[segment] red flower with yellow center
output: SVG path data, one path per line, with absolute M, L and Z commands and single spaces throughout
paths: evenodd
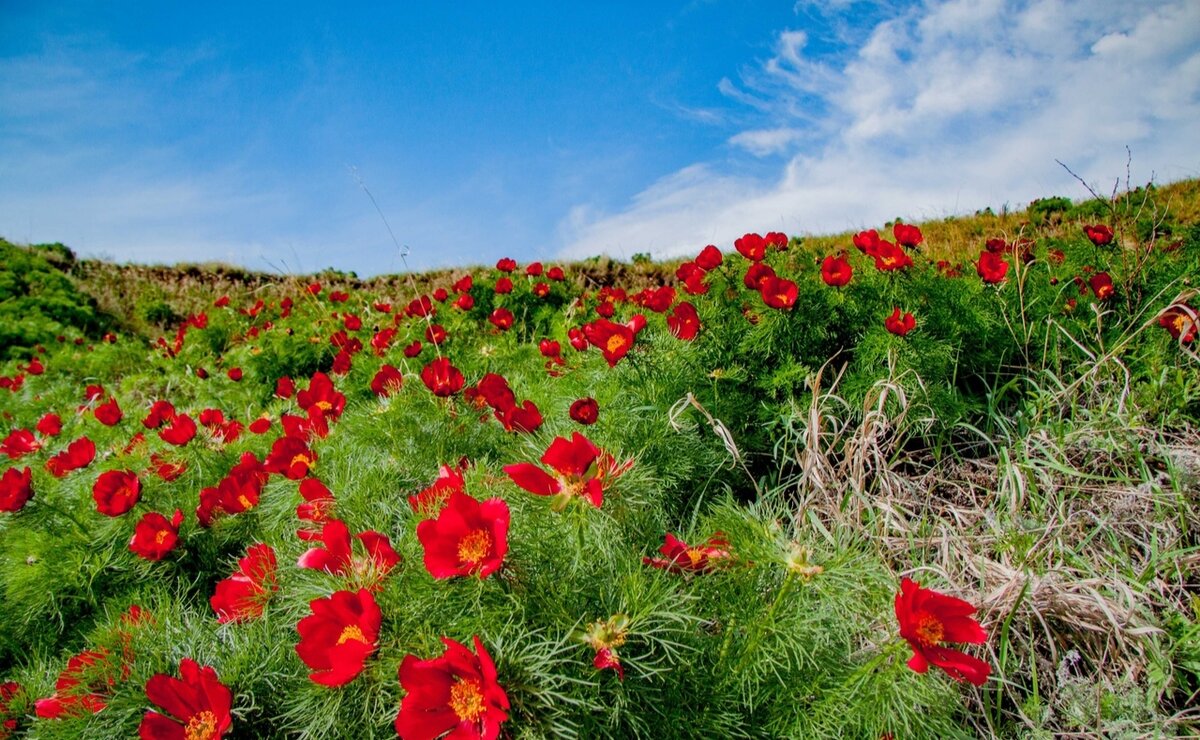
M 926 673 L 930 664 L 936 665 L 957 681 L 967 681 L 978 687 L 986 683 L 991 668 L 986 662 L 957 650 L 942 646 L 946 642 L 985 643 L 987 638 L 986 632 L 972 616 L 977 609 L 968 602 L 927 589 L 907 577 L 902 580 L 901 592 L 895 596 L 895 614 L 900 627 L 900 634 L 911 646 L 914 655 L 908 662 L 909 667 L 917 673 Z
M 575 498 L 583 498 L 596 507 L 601 507 L 606 479 L 615 478 L 628 467 L 623 465 L 619 470 L 612 461 L 605 467 L 601 450 L 583 435 L 574 431 L 570 440 L 557 436 L 540 459 L 542 463 L 555 471 L 554 476 L 532 463 L 520 463 L 504 467 L 504 472 L 520 487 L 537 495 L 556 497 L 551 507 L 557 511 L 561 510 Z
M 327 686 L 341 686 L 352 680 L 363 670 L 366 660 L 376 649 L 382 614 L 371 592 L 361 588 L 357 593 L 346 591 L 337 591 L 327 598 L 313 600 L 310 604 L 313 614 L 299 621 L 297 628 L 301 639 L 294 649 L 308 667 L 315 670 L 308 676 L 316 683 Z
M 13 513 L 21 510 L 34 494 L 31 482 L 31 470 L 28 466 L 23 469 L 9 468 L 0 477 L 0 512 L 6 512 Z
M 1010 265 L 998 254 L 984 250 L 981 254 L 977 263 L 977 272 L 983 281 L 990 284 L 997 284 L 1004 281 Z
M 179 666 L 180 679 L 161 673 L 150 678 L 145 687 L 146 697 L 169 714 L 147 711 L 139 727 L 139 736 L 144 740 L 217 740 L 232 728 L 232 691 L 220 682 L 214 668 L 201 665 L 189 658 L 183 658 Z
M 914 329 L 916 324 L 915 318 L 912 314 L 907 312 L 902 314 L 898 307 L 894 307 L 893 313 L 885 318 L 885 327 L 889 332 L 902 337 Z
M 366 557 L 355 557 L 348 527 L 340 520 L 333 519 L 325 523 L 320 536 L 323 546 L 311 548 L 302 555 L 298 562 L 299 567 L 325 571 L 331 574 L 351 577 L 366 587 L 377 590 L 381 579 L 400 562 L 400 557 L 392 547 L 387 536 L 375 531 L 363 531 L 354 536 L 361 544 L 366 553 Z
M 93 486 L 93 497 L 100 513 L 113 517 L 119 516 L 129 511 L 137 502 L 140 496 L 140 481 L 137 475 L 130 471 L 114 471 L 104 472 L 99 476 Z
M 636 331 L 630 324 L 622 325 L 605 318 L 601 318 L 583 326 L 583 332 L 590 343 L 600 349 L 610 367 L 615 366 L 628 352 L 633 347 Z
M 433 515 L 440 511 L 449 496 L 454 492 L 464 492 L 464 482 L 461 469 L 447 465 L 441 465 L 438 476 L 432 484 L 418 493 L 407 498 L 413 511 L 426 516 Z
M 417 536 L 424 549 L 424 565 L 432 577 L 440 579 L 462 576 L 476 575 L 480 578 L 486 578 L 500 568 L 507 551 L 507 534 L 510 522 L 509 508 L 502 499 L 494 498 L 480 502 L 462 492 L 453 492 L 436 519 L 427 519 L 417 525 Z
M 87 467 L 94 460 L 96 453 L 96 446 L 89 438 L 85 436 L 70 443 L 66 449 L 47 460 L 45 467 L 54 477 L 62 477 L 71 471 Z
M 1111 276 L 1106 272 L 1100 272 L 1093 275 L 1089 280 L 1089 284 L 1097 299 L 1102 300 L 1106 300 L 1114 294 L 1115 290 Z
M 677 573 L 702 572 L 710 572 L 723 563 L 729 561 L 732 557 L 723 533 L 717 532 L 702 545 L 690 546 L 670 533 L 665 534 L 664 543 L 659 550 L 661 557 L 643 557 L 643 564 Z
M 422 369 L 421 376 L 423 382 L 436 397 L 448 397 L 460 391 L 464 384 L 465 380 L 462 372 L 451 363 L 447 357 L 437 357 Z
M 1170 307 L 1159 316 L 1158 323 L 1169 332 L 1172 338 L 1182 343 L 1191 343 L 1197 336 L 1197 311 L 1184 304 L 1178 304 Z
M 176 509 L 171 520 L 167 520 L 165 516 L 157 512 L 147 512 L 135 526 L 134 534 L 129 543 L 129 551 L 147 560 L 158 561 L 167 555 L 178 543 L 178 531 L 183 519 L 182 511 Z
M 902 248 L 891 242 L 880 239 L 874 248 L 874 256 L 877 269 L 881 271 L 894 271 L 903 269 L 913 266 L 913 262 L 911 258 Z
M 832 287 L 841 287 L 849 283 L 853 274 L 853 268 L 844 256 L 828 256 L 823 259 L 821 270 L 821 275 L 823 282 Z
M 398 674 L 401 686 L 406 692 L 395 722 L 395 729 L 401 740 L 424 740 L 440 737 L 448 733 L 454 738 L 479 738 L 483 740 L 494 740 L 499 736 L 501 724 L 508 719 L 509 700 L 504 690 L 498 683 L 495 665 L 477 635 L 474 639 L 475 653 L 456 641 L 442 637 L 446 649 L 441 657 L 424 660 L 408 654 L 401 663 Z
M 260 543 L 248 547 L 246 556 L 238 560 L 238 570 L 217 584 L 214 595 L 210 599 L 210 604 L 216 614 L 220 623 L 244 621 L 260 617 L 266 603 L 278 588 L 276 578 L 277 562 L 274 550 L 268 545 Z

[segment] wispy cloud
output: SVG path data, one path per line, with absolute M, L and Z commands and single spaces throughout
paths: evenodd
M 1200 4 L 1187 0 L 1151 3 L 984 0 L 952 0 L 906 9 L 859 32 L 855 46 L 828 54 L 809 54 L 810 36 L 803 30 L 780 31 L 772 57 L 718 85 L 727 98 L 771 123 L 749 127 L 728 139 L 733 148 L 758 157 L 785 155 L 774 176 L 755 175 L 736 158 L 694 164 L 653 184 L 619 212 L 597 213 L 582 206 L 562 226 L 566 257 L 651 251 L 662 256 L 692 252 L 710 242 L 726 243 L 747 230 L 783 229 L 792 232 L 827 232 L 878 224 L 894 216 L 932 217 L 1055 193 L 1079 194 L 1077 186 L 1054 161 L 1061 158 L 1090 181 L 1109 181 L 1125 172 L 1126 145 L 1132 149 L 1135 179 L 1175 179 L 1200 174 L 1200 155 L 1195 146 L 1195 121 L 1200 120 Z M 797 13 L 813 12 L 810 4 L 801 3 Z M 854 13 L 858 3 L 845 3 L 845 13 Z

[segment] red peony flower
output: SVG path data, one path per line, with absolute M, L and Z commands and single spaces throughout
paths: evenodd
M 1010 265 L 998 254 L 984 250 L 981 254 L 977 263 L 977 272 L 983 281 L 990 284 L 997 284 L 1003 282 Z
M 852 243 L 863 253 L 871 257 L 875 257 L 881 240 L 877 231 L 873 229 L 859 232 L 852 237 Z
M 475 653 L 453 639 L 441 638 L 446 649 L 440 657 L 424 660 L 407 654 L 399 667 L 398 678 L 405 693 L 394 725 L 401 740 L 425 740 L 445 736 L 466 739 L 496 740 L 500 733 L 500 725 L 508 720 L 509 700 L 504 690 L 498 683 L 495 665 L 477 635 L 474 639 Z
M 581 352 L 586 350 L 589 344 L 586 334 L 582 328 L 573 328 L 568 329 L 568 336 L 569 342 L 574 349 Z
M 307 412 L 310 416 L 319 415 L 323 417 L 338 418 L 344 410 L 346 399 L 345 395 L 337 391 L 331 379 L 324 373 L 318 372 L 313 375 L 307 388 L 298 392 L 296 398 L 298 405 Z
M 510 273 L 514 271 L 517 267 L 516 261 L 507 257 L 505 257 L 498 260 L 496 264 L 496 269 L 501 272 Z
M 363 670 L 366 659 L 376 651 L 382 614 L 371 592 L 361 588 L 357 593 L 346 591 L 337 591 L 327 598 L 313 600 L 310 604 L 312 614 L 299 621 L 297 628 L 301 638 L 295 648 L 298 655 L 313 672 L 308 675 L 316 683 L 327 686 L 341 686 L 353 680 Z
M 550 267 L 546 274 L 547 278 L 554 281 L 561 281 L 565 280 L 565 273 L 562 267 L 558 266 Z
M 717 532 L 703 545 L 689 546 L 670 533 L 665 534 L 664 543 L 659 550 L 661 557 L 643 557 L 643 564 L 677 573 L 700 572 L 710 572 L 731 558 L 723 533 Z
M 624 671 L 616 650 L 626 643 L 629 622 L 629 617 L 623 614 L 616 614 L 607 619 L 589 624 L 587 631 L 582 634 L 580 639 L 595 651 L 593 665 L 598 670 L 612 669 L 617 673 L 618 679 L 623 681 Z
M 129 511 L 137 502 L 140 496 L 140 481 L 137 475 L 130 471 L 118 471 L 114 470 L 102 473 L 93 484 L 93 496 L 99 512 L 111 517 L 119 516 Z
M 178 543 L 178 531 L 183 519 L 181 511 L 177 509 L 169 522 L 165 516 L 157 512 L 147 512 L 135 526 L 134 534 L 129 543 L 129 551 L 147 560 L 158 561 L 165 557 Z
M 513 289 L 513 284 L 512 279 L 506 276 L 498 279 L 495 284 L 494 291 L 497 294 L 510 294 Z
M 749 289 L 757 291 L 767 278 L 776 276 L 775 270 L 769 265 L 765 263 L 753 263 L 747 270 L 743 278 L 743 284 Z
M 297 506 L 296 513 L 298 519 L 322 525 L 330 521 L 335 505 L 335 500 L 331 491 L 319 480 L 315 478 L 305 478 L 299 485 L 299 491 L 304 501 Z M 302 539 L 308 540 L 319 539 L 322 534 L 318 531 L 303 529 L 296 534 Z
M 494 413 L 506 431 L 513 432 L 533 433 L 543 424 L 543 418 L 538 408 L 532 401 L 526 400 L 521 405 L 513 404 L 503 408 L 497 408 Z
M 828 256 L 823 259 L 821 270 L 821 277 L 824 283 L 833 287 L 842 287 L 849 283 L 853 274 L 853 268 L 844 256 Z
M 710 271 L 720 266 L 723 261 L 723 256 L 720 250 L 714 245 L 707 245 L 701 251 L 696 258 L 695 263 L 702 269 L 706 271 Z
M 62 427 L 62 421 L 58 414 L 50 412 L 39 419 L 36 428 L 38 432 L 44 436 L 51 437 L 56 436 L 61 433 Z
M 986 632 L 971 615 L 977 610 L 968 602 L 924 588 L 905 576 L 901 584 L 901 592 L 895 596 L 895 612 L 901 635 L 911 646 L 913 654 L 907 665 L 917 673 L 926 673 L 930 664 L 936 665 L 957 681 L 968 681 L 976 686 L 983 686 L 990 673 L 990 666 L 984 661 L 951 648 L 942 647 L 943 642 L 985 643 L 987 638 Z
M 214 669 L 209 666 L 201 666 L 190 658 L 183 658 L 179 665 L 180 679 L 159 672 L 148 680 L 145 689 L 147 698 L 154 704 L 164 710 L 166 714 L 150 710 L 146 712 L 139 727 L 139 737 L 143 740 L 216 740 L 230 731 L 232 724 L 231 708 L 232 702 L 232 691 L 220 682 Z
M 507 536 L 511 515 L 507 505 L 501 498 L 493 498 L 481 503 L 462 492 L 450 493 L 446 504 L 435 519 L 426 519 L 417 525 L 417 536 L 424 549 L 424 564 L 431 576 L 438 579 L 474 575 L 484 579 L 500 568 L 507 551 Z
M 107 699 L 121 670 L 117 660 L 107 649 L 100 648 L 96 650 L 86 650 L 70 658 L 56 681 L 54 695 L 34 702 L 36 716 L 45 719 L 55 719 L 80 716 L 89 713 L 93 714 L 105 708 Z
M 510 310 L 501 307 L 494 310 L 489 317 L 489 322 L 502 331 L 508 330 L 513 326 L 514 320 L 514 316 Z
M 0 512 L 14 513 L 20 511 L 34 495 L 31 482 L 31 471 L 29 466 L 20 471 L 15 468 L 8 468 L 0 478 Z
M 1115 290 L 1113 282 L 1110 275 L 1106 272 L 1100 272 L 1095 274 L 1090 278 L 1089 283 L 1093 292 L 1099 300 L 1106 300 L 1114 294 Z
M 633 346 L 635 331 L 628 325 L 617 324 L 607 319 L 602 318 L 588 324 L 583 327 L 584 334 L 590 343 L 599 348 L 610 367 L 615 366 L 628 352 Z
M 171 420 L 167 428 L 160 431 L 159 435 L 162 440 L 176 446 L 184 446 L 193 439 L 197 431 L 196 423 L 186 414 L 175 414 Z
M 89 384 L 85 386 L 84 403 L 90 403 L 98 400 L 106 394 L 103 386 L 96 384 Z
M 785 233 L 777 232 L 770 232 L 764 237 L 764 241 L 767 246 L 773 246 L 776 250 L 781 251 L 785 250 L 788 245 L 788 238 Z
M 457 308 L 463 311 L 470 311 L 474 306 L 475 301 L 472 295 L 468 293 L 461 293 L 452 304 Z
M 548 283 L 539 281 L 532 287 L 532 293 L 539 298 L 544 297 L 549 294 L 551 289 Z
M 893 235 L 897 243 L 903 247 L 912 248 L 920 245 L 923 241 L 923 235 L 918 226 L 900 223 L 896 223 L 893 227 Z
M 70 443 L 66 449 L 47 460 L 45 467 L 54 477 L 62 477 L 71 471 L 87 467 L 94 460 L 96 453 L 96 446 L 89 438 L 85 436 Z
M 570 418 L 579 423 L 585 425 L 590 425 L 595 423 L 598 419 L 599 407 L 595 399 L 589 397 L 574 401 L 569 410 Z
M 310 470 L 315 464 L 317 456 L 302 438 L 291 436 L 284 436 L 275 441 L 269 454 L 263 462 L 264 469 L 269 472 L 281 475 L 291 480 L 299 480 L 307 476 Z
M 600 449 L 579 432 L 573 432 L 571 441 L 557 436 L 540 459 L 543 464 L 554 470 L 556 474 L 552 475 L 533 463 L 521 463 L 505 466 L 504 470 L 517 486 L 537 495 L 557 497 L 551 507 L 555 510 L 562 510 L 573 498 L 580 497 L 597 507 L 602 505 L 605 479 L 614 477 L 619 474 L 612 465 L 606 466 Z
M 214 594 L 210 599 L 210 604 L 220 623 L 239 622 L 261 617 L 266 603 L 278 589 L 276 577 L 277 563 L 274 551 L 269 545 L 258 543 L 248 547 L 245 557 L 238 560 L 238 569 L 230 576 L 217 583 Z
M 448 497 L 455 492 L 464 493 L 464 481 L 460 469 L 446 465 L 441 465 L 438 476 L 432 484 L 417 494 L 408 497 L 409 504 L 414 512 L 424 515 L 433 515 L 440 511 Z
M 541 262 L 535 261 L 526 266 L 526 274 L 531 277 L 537 277 L 543 275 L 543 266 Z
M 371 390 L 378 396 L 383 397 L 389 396 L 402 388 L 403 384 L 403 377 L 399 370 L 393 366 L 389 365 L 384 365 L 377 373 L 372 380 L 370 386 Z
M 227 377 L 232 381 L 236 382 L 240 381 L 243 377 L 243 372 L 241 368 L 235 367 L 227 370 Z
M 688 341 L 694 340 L 700 329 L 701 325 L 698 314 L 694 306 L 689 302 L 684 301 L 678 304 L 667 318 L 667 325 L 672 334 L 681 340 Z
M 792 308 L 798 297 L 798 287 L 793 281 L 775 276 L 770 276 L 763 280 L 759 287 L 760 296 L 767 306 L 782 310 L 788 310 Z
M 169 401 L 163 400 L 157 400 L 152 405 L 147 415 L 142 421 L 143 426 L 147 429 L 157 429 L 161 427 L 163 423 L 171 420 L 174 416 L 176 411 L 173 405 Z
M 1090 241 L 1096 246 L 1105 246 L 1112 242 L 1114 234 L 1109 226 L 1101 224 L 1096 225 L 1087 225 L 1083 226 L 1083 230 Z
M 558 358 L 561 354 L 561 346 L 559 342 L 545 338 L 539 341 L 539 351 L 542 356 L 549 358 Z
M 114 397 L 110 397 L 106 403 L 98 405 L 93 412 L 96 419 L 106 426 L 113 426 L 121 421 L 123 415 L 121 410 Z
M 756 233 L 749 233 L 734 241 L 734 246 L 738 252 L 751 261 L 758 262 L 765 258 L 766 242 L 762 236 Z
M 284 376 L 277 380 L 275 395 L 280 398 L 291 398 L 295 391 L 295 385 L 290 377 Z
M 201 526 L 208 527 L 218 513 L 238 514 L 256 506 L 263 487 L 269 477 L 269 473 L 251 452 L 245 452 L 240 460 L 216 486 L 202 489 L 200 493 L 200 504 L 195 512 Z
M 421 372 L 421 378 L 425 385 L 438 397 L 447 397 L 459 392 L 463 387 L 465 380 L 463 374 L 446 357 L 439 357 L 430 362 Z
M 0 683 L 0 740 L 8 740 L 18 728 L 21 716 L 13 705 L 19 702 L 13 701 L 24 694 L 23 686 L 15 682 Z
M 154 467 L 155 474 L 166 482 L 172 482 L 182 476 L 187 469 L 186 463 L 182 461 L 173 461 L 154 452 L 151 456 L 151 462 Z
M 384 576 L 400 562 L 400 556 L 394 551 L 387 536 L 375 531 L 365 531 L 355 535 L 366 552 L 366 557 L 355 557 L 348 527 L 341 520 L 331 519 L 325 523 L 320 536 L 323 547 L 312 547 L 299 558 L 298 567 L 322 571 L 335 575 L 351 577 L 374 590 Z
M 1169 332 L 1173 339 L 1182 343 L 1190 343 L 1194 341 L 1197 335 L 1198 317 L 1196 310 L 1185 304 L 1176 304 L 1165 310 L 1158 318 L 1158 324 Z
M 264 434 L 270 430 L 272 425 L 271 417 L 265 414 L 256 419 L 248 425 L 248 428 L 251 433 L 258 435 Z
M 899 308 L 895 307 L 893 313 L 885 318 L 885 326 L 889 332 L 903 337 L 913 329 L 916 324 L 914 316 L 910 313 L 905 313 L 902 315 Z
M 890 241 L 880 240 L 877 244 L 873 255 L 877 269 L 881 271 L 894 271 L 903 269 L 913 266 L 913 262 L 910 256 L 900 247 Z
M 7 455 L 10 459 L 15 460 L 41 449 L 41 444 L 31 430 L 20 428 L 12 431 L 0 444 L 0 453 Z

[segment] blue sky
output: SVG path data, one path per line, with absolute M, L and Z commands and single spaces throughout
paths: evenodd
M 1126 145 L 1133 149 L 1133 179 L 1166 181 L 1200 175 L 1200 3 L 1184 0 L 1139 3 L 981 0 L 773 2 L 577 3 L 401 3 L 336 11 L 324 3 L 253 4 L 49 3 L 0 0 L 0 235 L 22 242 L 62 241 L 84 254 L 143 262 L 222 260 L 266 270 L 308 271 L 330 266 L 370 275 L 404 267 L 361 182 L 369 188 L 415 268 L 491 263 L 501 256 L 549 260 L 602 253 L 676 255 L 753 230 L 822 233 L 875 225 L 898 214 L 914 221 L 1052 194 L 1084 195 L 1055 157 L 1106 189 L 1125 172 Z

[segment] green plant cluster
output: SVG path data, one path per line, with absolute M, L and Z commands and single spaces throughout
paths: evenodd
M 59 244 L 21 247 L 0 239 L 0 360 L 28 357 L 37 345 L 48 345 L 61 336 L 77 337 L 97 335 L 107 325 L 104 317 L 99 314 L 95 301 L 77 288 L 72 279 L 62 272 L 59 266 L 69 266 L 75 258 L 69 249 Z

